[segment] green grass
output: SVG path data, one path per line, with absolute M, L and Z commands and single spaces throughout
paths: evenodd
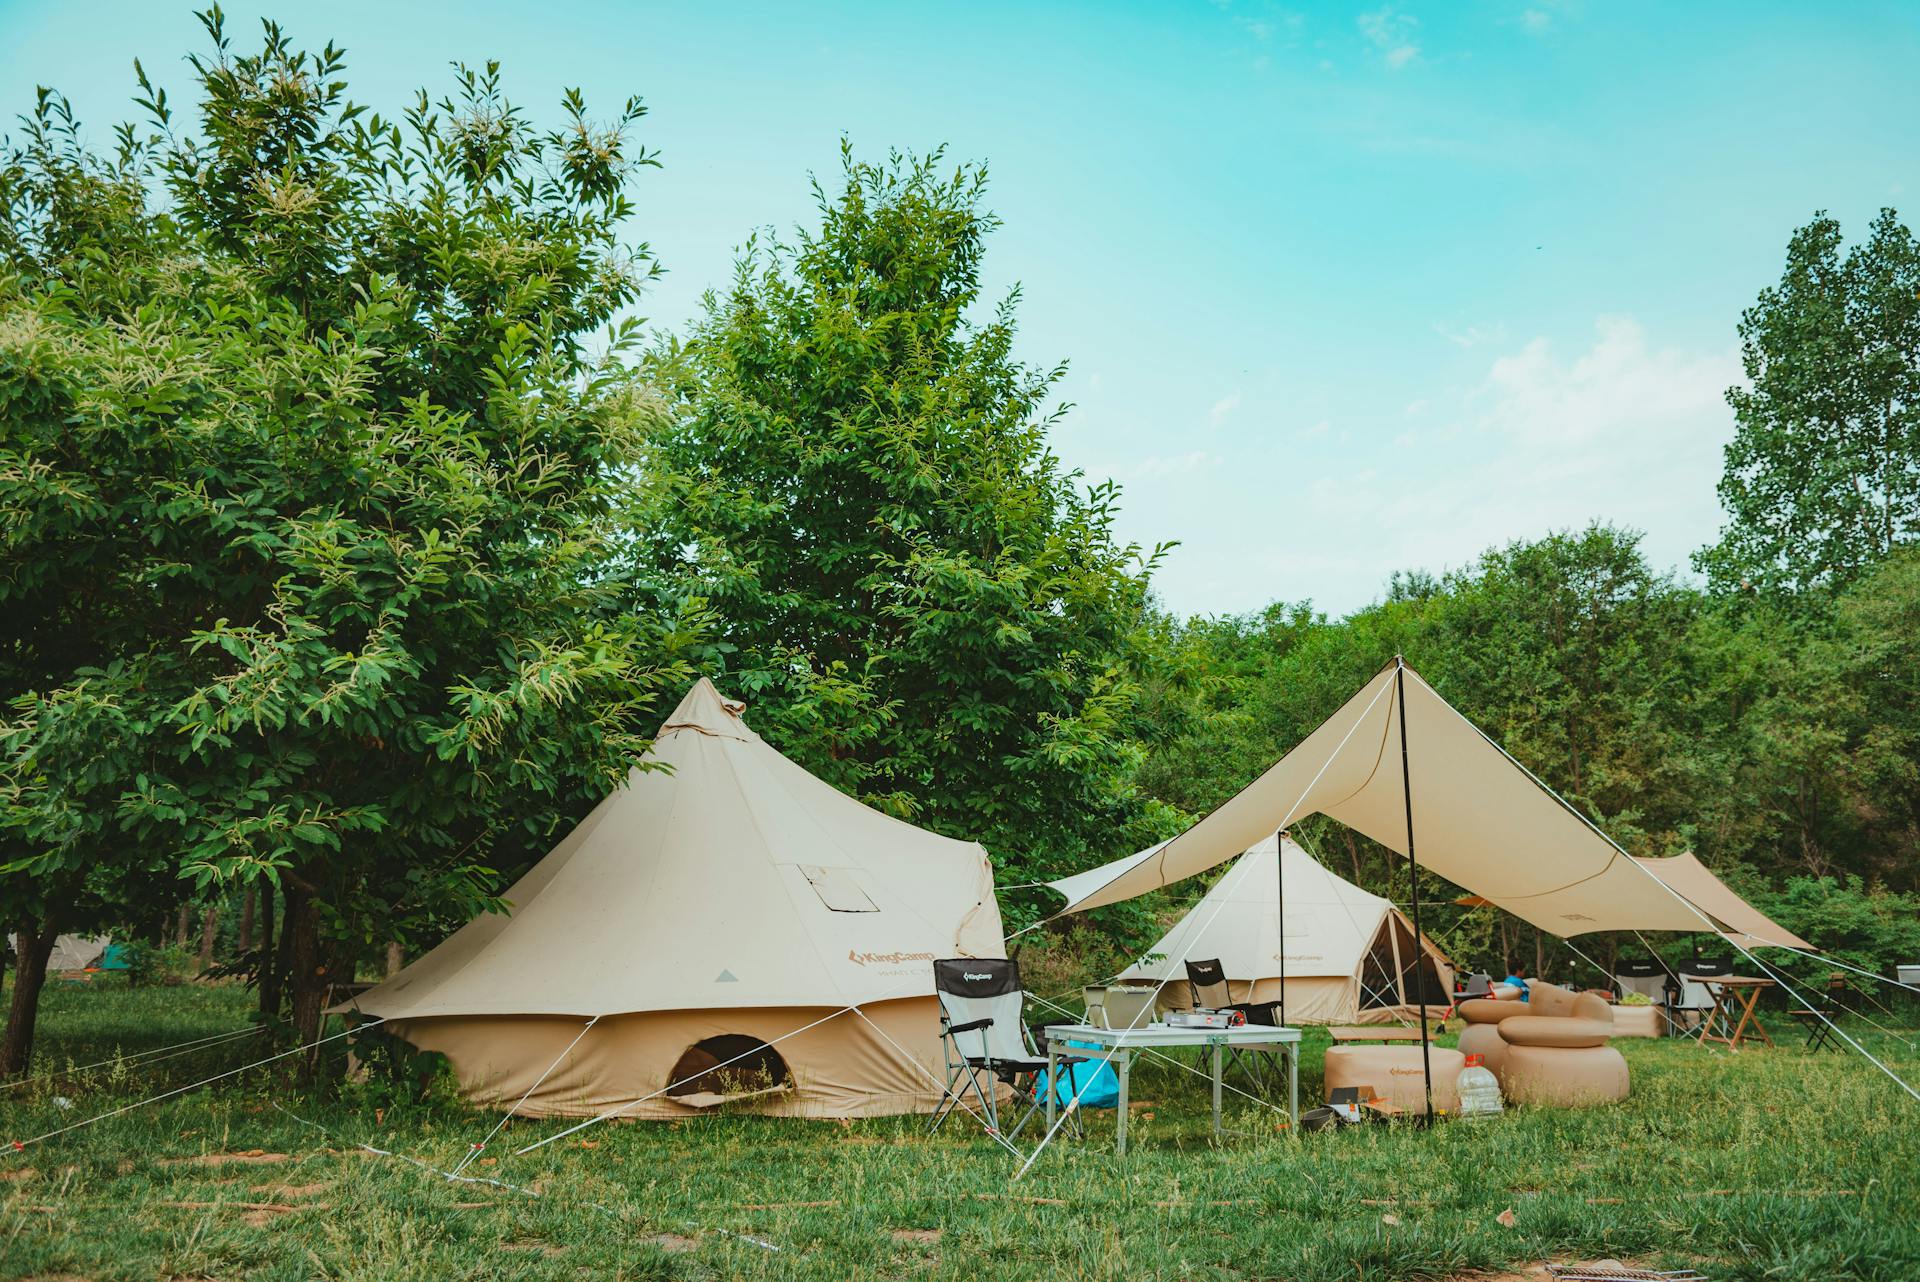
M 1622 1107 L 1572 1112 L 1517 1110 L 1498 1120 L 1420 1128 L 1376 1127 L 1292 1138 L 1250 1104 L 1229 1112 L 1242 1138 L 1211 1142 L 1203 1081 L 1151 1064 L 1136 1072 L 1133 1152 L 1111 1155 L 1111 1113 L 1095 1114 L 1087 1141 L 1058 1140 L 1018 1184 L 1008 1154 L 959 1119 L 928 1140 L 916 1118 L 839 1125 L 737 1117 L 599 1126 L 521 1158 L 510 1151 L 563 1125 L 517 1120 L 470 1171 L 538 1189 L 540 1197 L 446 1181 L 404 1161 L 361 1154 L 361 1141 L 450 1168 L 495 1119 L 463 1110 L 300 1100 L 257 1070 L 226 1089 L 185 1095 L 0 1158 L 0 1278 L 66 1275 L 86 1279 L 690 1278 L 1438 1279 L 1554 1258 L 1624 1257 L 1741 1280 L 1920 1279 L 1920 1107 L 1856 1056 L 1762 1049 L 1731 1056 L 1673 1043 L 1625 1042 L 1635 1093 Z M 48 992 L 41 1070 L 175 1042 L 243 1023 L 249 995 L 235 988 L 67 988 Z M 139 1071 L 103 1071 L 0 1093 L 0 1139 L 38 1133 L 250 1059 L 255 1051 L 214 1048 Z M 1878 1035 L 1867 1043 L 1910 1079 L 1920 1078 L 1920 1054 Z M 1303 1096 L 1318 1089 L 1318 1039 L 1303 1059 Z M 265 1159 L 212 1165 L 195 1158 L 259 1149 Z M 277 1102 L 332 1132 L 324 1135 L 272 1107 Z

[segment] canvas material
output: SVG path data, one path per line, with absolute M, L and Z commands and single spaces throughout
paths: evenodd
M 945 959 L 934 962 L 936 990 L 942 1013 L 950 1026 L 961 1026 L 985 1019 L 992 1021 L 984 1027 L 952 1035 L 960 1054 L 969 1059 L 990 1059 L 1001 1062 L 1029 1061 L 1035 1058 L 1026 1043 L 1022 1021 L 1024 1000 L 1017 967 L 1013 962 L 987 959 Z
M 1610 929 L 1694 931 L 1704 926 L 1699 914 L 1547 792 L 1410 669 L 1389 665 L 1273 767 L 1187 831 L 1155 848 L 1050 884 L 1067 898 L 1066 913 L 1114 903 L 1178 882 L 1234 857 L 1277 828 L 1315 813 L 1323 813 L 1404 856 L 1408 850 L 1409 789 L 1403 785 L 1400 708 L 1405 705 L 1406 768 L 1420 865 L 1545 930 L 1563 937 Z
M 1218 959 L 1226 972 L 1230 1002 L 1281 1000 L 1279 910 L 1281 893 L 1277 868 L 1284 868 L 1286 911 L 1285 1015 L 1288 1023 L 1353 1024 L 1402 1021 L 1418 1017 L 1417 1004 L 1366 1007 L 1360 987 L 1366 960 L 1384 930 L 1398 930 L 1409 960 L 1413 931 L 1392 903 L 1334 874 L 1296 843 L 1271 834 L 1246 851 L 1195 906 L 1146 952 L 1149 958 L 1123 971 L 1124 981 L 1149 983 L 1169 979 L 1160 994 L 1161 1009 L 1185 1009 L 1193 1000 L 1186 980 L 1185 959 Z M 1451 986 L 1453 967 L 1445 955 L 1428 939 L 1423 941 L 1444 986 Z
M 734 1109 L 755 1114 L 813 1118 L 851 1118 L 932 1112 L 942 1097 L 943 1063 L 936 1001 L 929 995 L 873 1004 L 796 1034 L 795 1030 L 835 1013 L 833 1008 L 679 1010 L 605 1017 L 582 1037 L 582 1019 L 554 1016 L 465 1016 L 412 1019 L 388 1027 L 418 1048 L 446 1054 L 468 1099 L 479 1105 L 511 1106 L 531 1089 L 516 1115 L 534 1117 L 588 1117 L 664 1090 L 681 1055 L 697 1042 L 725 1034 L 743 1034 L 772 1044 L 788 1066 L 794 1089 L 741 1102 Z M 700 1112 L 661 1094 L 619 1115 L 644 1120 L 673 1120 Z
M 867 807 L 812 776 L 761 740 L 731 703 L 702 678 L 667 719 L 648 757 L 671 770 L 636 770 L 505 895 L 511 911 L 479 918 L 354 1003 L 358 1010 L 398 1020 L 444 1016 L 605 1015 L 674 1010 L 829 1008 L 932 993 L 931 959 L 955 956 L 1001 957 L 1003 933 L 987 855 L 980 846 L 927 832 Z

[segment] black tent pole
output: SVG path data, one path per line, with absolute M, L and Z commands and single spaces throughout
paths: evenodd
M 1403 656 L 1395 656 L 1400 741 L 1411 896 L 1412 923 L 1415 936 L 1414 976 L 1419 996 L 1422 1060 L 1426 1110 L 1425 1121 L 1430 1125 L 1433 1118 L 1433 1098 L 1429 1038 L 1423 977 L 1419 966 L 1424 957 L 1422 940 L 1421 913 L 1410 784 L 1410 764 L 1408 751 L 1405 691 L 1405 666 Z
M 1278 905 L 1277 910 L 1279 945 L 1278 952 L 1280 987 L 1278 1015 L 1280 1025 L 1285 1026 L 1286 941 L 1284 911 L 1284 848 L 1287 833 L 1283 830 L 1276 834 L 1276 872 L 1278 887 Z M 1250 991 L 1249 1001 L 1254 1000 Z

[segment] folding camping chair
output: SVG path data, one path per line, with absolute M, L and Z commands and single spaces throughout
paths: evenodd
M 955 1108 L 964 1108 L 967 1093 L 977 1099 L 990 1130 L 1012 1139 L 1043 1104 L 1038 1092 L 1047 1067 L 1047 1057 L 1034 1053 L 1022 1017 L 1025 997 L 1016 961 L 1004 959 L 957 958 L 933 961 L 947 1076 L 944 1097 L 929 1122 L 928 1131 L 935 1131 Z M 1009 1086 L 1026 1110 L 1011 1131 L 1001 1132 L 997 1083 Z M 1064 1067 L 1082 1060 L 1062 1057 L 1057 1062 Z M 1077 1127 L 1077 1110 L 1069 1116 Z M 1046 1081 L 1045 1089 L 1052 1091 L 1055 1084 Z
M 1834 1022 L 1849 1011 L 1843 1000 L 1852 992 L 1845 975 L 1836 973 L 1829 975 L 1826 985 L 1813 1009 L 1795 1008 L 1788 1011 L 1788 1015 L 1804 1023 L 1807 1029 L 1806 1049 L 1815 1051 L 1829 1047 L 1836 1050 L 1842 1049 L 1835 1039 Z
M 1477 972 L 1466 978 L 1462 989 L 1457 996 L 1459 1000 L 1487 997 L 1491 995 L 1493 979 L 1489 973 Z
M 1279 1026 L 1278 1002 L 1231 1001 L 1231 988 L 1222 963 L 1218 958 L 1200 961 L 1188 960 L 1185 964 L 1192 1003 L 1196 1008 L 1241 1012 L 1249 1025 Z M 1227 1050 L 1228 1067 L 1238 1066 L 1256 1089 L 1264 1089 L 1265 1084 L 1260 1074 L 1249 1067 L 1240 1048 L 1230 1046 Z
M 1669 986 L 1669 1011 L 1675 1018 L 1675 1027 L 1688 1035 L 1700 1035 L 1706 1032 L 1709 1019 L 1718 1004 L 1720 990 L 1711 982 L 1716 978 L 1730 976 L 1734 971 L 1730 960 L 1696 957 L 1677 968 L 1677 983 Z

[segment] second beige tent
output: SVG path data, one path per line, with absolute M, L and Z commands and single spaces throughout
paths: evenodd
M 1182 1009 L 1192 1004 L 1184 963 L 1219 958 L 1235 1001 L 1280 1002 L 1284 995 L 1286 1023 L 1345 1025 L 1417 1020 L 1423 989 L 1431 1011 L 1445 1008 L 1454 977 L 1451 962 L 1430 940 L 1417 950 L 1410 922 L 1391 902 L 1335 875 L 1292 840 L 1275 834 L 1249 848 L 1148 954 L 1120 977 L 1127 982 L 1162 983 L 1158 1002 L 1162 1009 Z M 1282 876 L 1284 880 L 1284 941 L 1281 930 Z

